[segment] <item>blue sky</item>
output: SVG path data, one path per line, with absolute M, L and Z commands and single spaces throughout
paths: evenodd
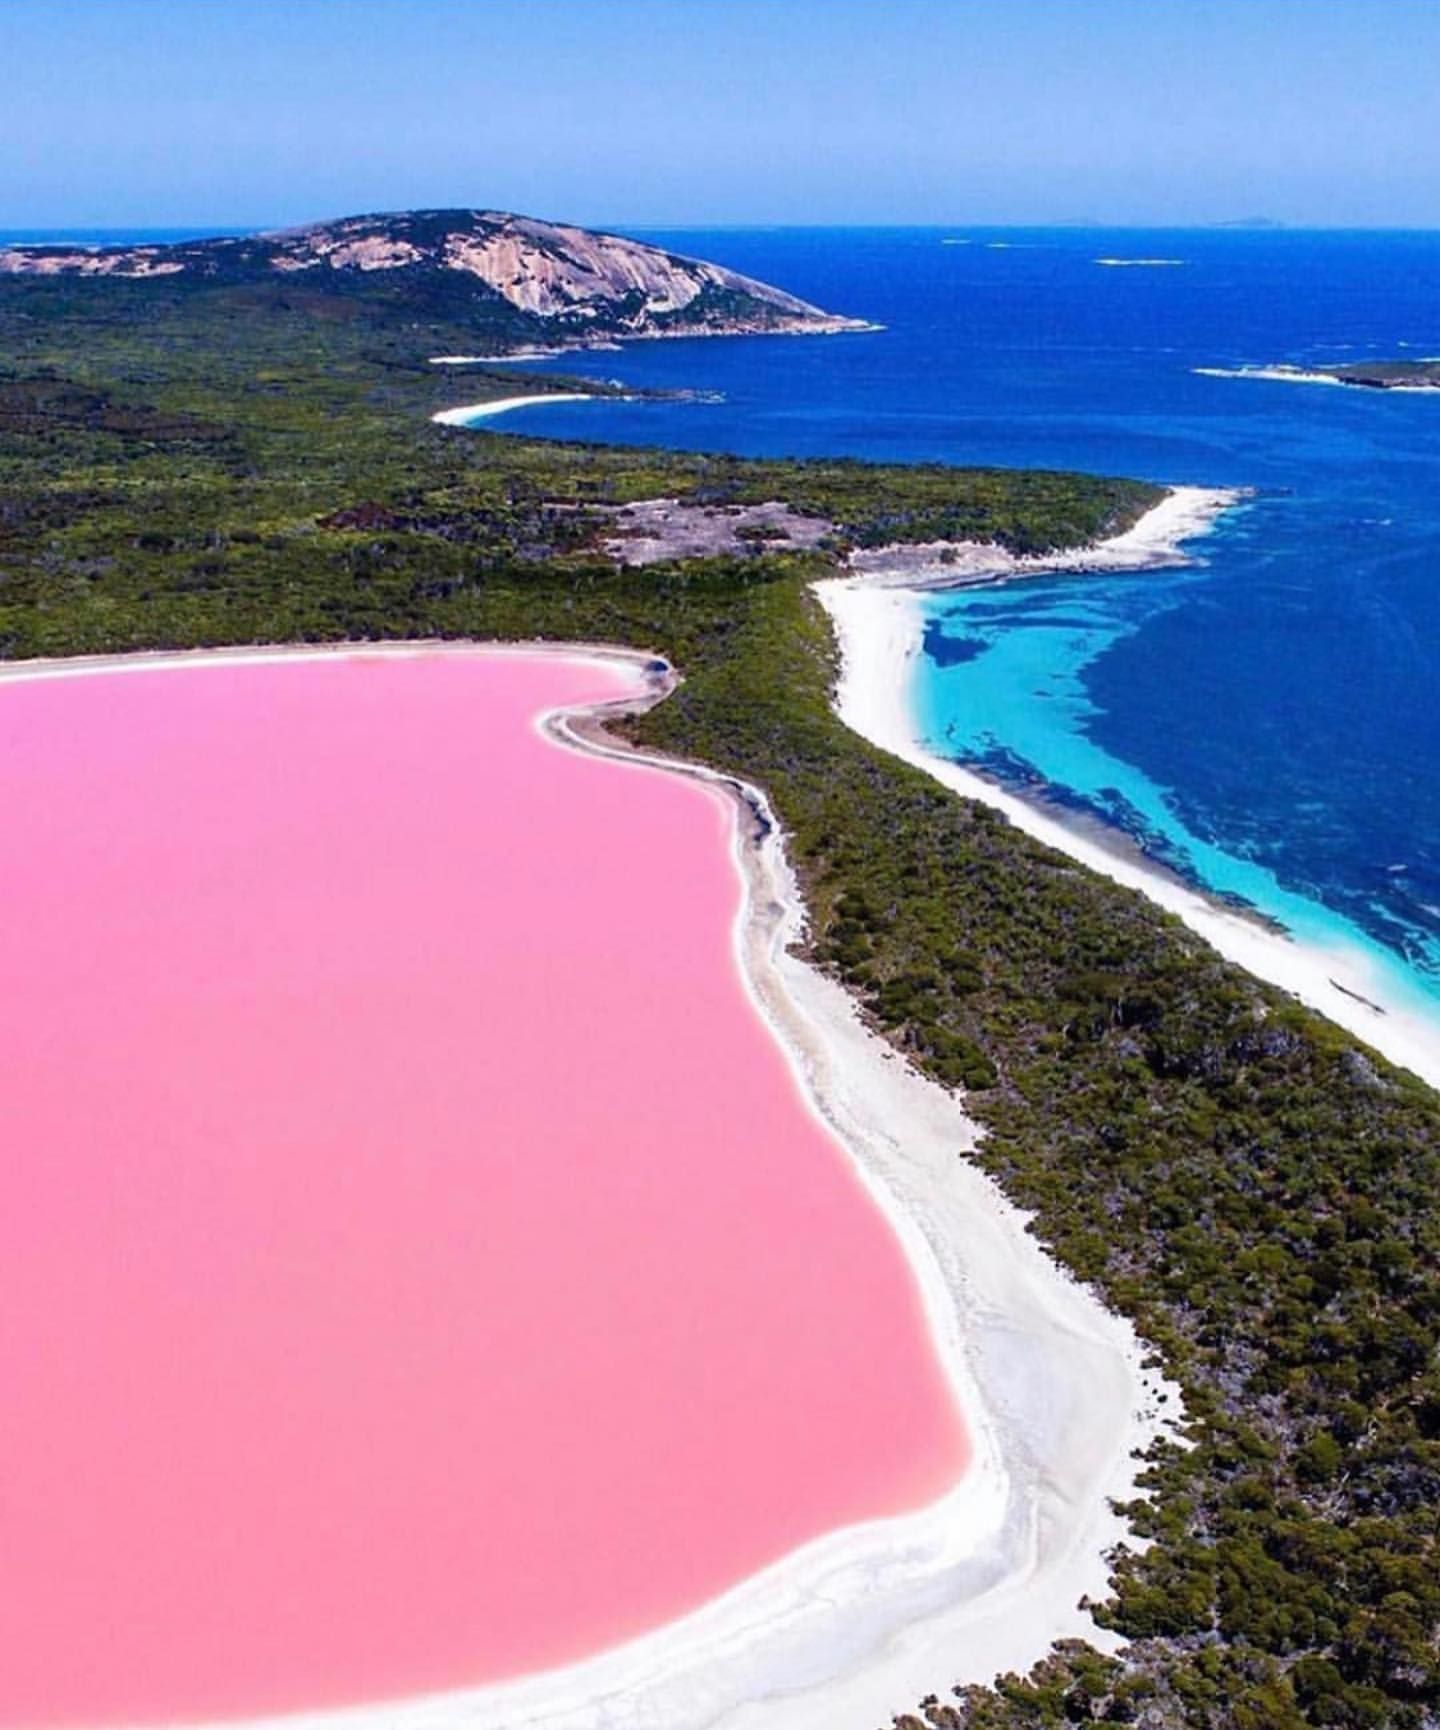
M 1209 222 L 1266 214 L 1296 224 L 1440 226 L 1440 0 L 0 0 L 0 226 L 275 224 L 364 210 L 455 204 L 496 206 L 597 224 Z

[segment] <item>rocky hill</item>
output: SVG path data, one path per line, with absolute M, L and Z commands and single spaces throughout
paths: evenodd
M 819 334 L 866 328 L 863 321 L 833 315 L 776 288 L 733 271 L 618 236 L 494 211 L 440 210 L 352 217 L 282 232 L 161 245 L 87 247 L 50 245 L 0 247 L 0 273 L 28 277 L 74 277 L 166 282 L 175 287 L 270 282 L 389 300 L 455 318 L 469 307 L 487 329 L 506 333 L 517 343 L 551 339 L 562 346 L 613 338 L 759 333 Z

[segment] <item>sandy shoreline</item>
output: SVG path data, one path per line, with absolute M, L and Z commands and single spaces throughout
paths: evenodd
M 1177 486 L 1125 532 L 1093 546 L 1044 555 L 1020 555 L 991 543 L 925 543 L 889 546 L 852 552 L 848 568 L 871 588 L 895 590 L 975 586 L 1048 572 L 1123 571 L 1182 566 L 1191 562 L 1180 549 L 1181 543 L 1206 531 L 1222 513 L 1250 496 L 1237 490 Z M 822 599 L 839 592 L 831 583 L 821 583 Z
M 597 725 L 608 713 L 661 700 L 673 686 L 668 669 L 643 654 L 602 645 L 348 645 L 112 657 L 12 665 L 0 680 L 353 654 L 555 654 L 630 668 L 635 695 L 610 703 L 541 715 L 536 724 L 560 746 L 600 754 L 633 773 L 684 772 L 710 783 L 732 812 L 732 854 L 745 893 L 734 929 L 735 958 L 757 1009 L 779 1040 L 810 1108 L 830 1127 L 907 1250 L 938 1350 L 971 1432 L 975 1458 L 961 1483 L 940 1501 L 911 1513 L 833 1532 L 798 1550 L 689 1615 L 585 1662 L 511 1682 L 368 1706 L 298 1713 L 255 1722 L 293 1730 L 590 1729 L 870 1730 L 927 1694 L 1028 1666 L 1066 1634 L 1112 1645 L 1076 1604 L 1106 1592 L 1105 1550 L 1125 1534 L 1108 1502 L 1133 1494 L 1135 1458 L 1179 1411 L 1178 1394 L 1140 1364 L 1144 1354 L 1131 1329 L 1053 1263 L 1024 1230 L 1024 1217 L 963 1154 L 977 1134 L 956 1097 L 922 1078 L 862 1024 L 853 999 L 787 951 L 805 917 L 778 826 L 761 793 L 708 771 L 635 753 L 604 738 Z
M 435 424 L 451 427 L 467 427 L 478 421 L 516 409 L 544 404 L 580 402 L 595 400 L 596 393 L 557 392 L 531 394 L 502 398 L 478 404 L 461 406 L 437 412 L 429 418 Z
M 929 587 L 996 581 L 1040 571 L 1145 569 L 1186 562 L 1180 543 L 1203 532 L 1242 495 L 1199 488 L 1176 488 L 1127 533 L 1088 551 L 1043 560 L 1021 559 L 981 547 L 966 550 L 960 566 L 888 566 L 878 559 L 856 576 L 822 582 L 815 589 L 835 625 L 844 667 L 836 698 L 841 718 L 870 741 L 926 771 L 951 789 L 1000 810 L 1023 831 L 1173 912 L 1227 958 L 1300 999 L 1433 1085 L 1440 1086 L 1440 1042 L 1425 1017 L 1387 999 L 1387 989 L 1363 950 L 1300 943 L 1284 932 L 1233 911 L 1157 867 L 966 768 L 925 751 L 918 739 L 910 692 L 922 647 L 923 617 L 919 591 Z

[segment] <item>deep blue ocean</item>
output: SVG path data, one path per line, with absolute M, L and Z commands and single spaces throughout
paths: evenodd
M 646 386 L 689 386 L 724 394 L 720 403 L 593 403 L 514 412 L 505 430 L 740 452 L 1080 468 L 1175 482 L 1255 488 L 1255 499 L 1191 547 L 1205 562 L 1188 570 L 1044 578 L 932 596 L 917 708 L 932 748 L 1113 822 L 1180 873 L 1277 918 L 1300 937 L 1364 946 L 1382 969 L 1387 994 L 1440 1013 L 1440 397 L 1200 375 L 1196 368 L 1440 355 L 1440 233 L 947 230 L 666 231 L 640 237 L 720 261 L 886 329 L 858 336 L 661 342 L 565 360 L 564 369 Z M 1169 266 L 1103 267 L 1100 257 L 1179 259 Z
M 870 335 L 645 342 L 548 364 L 645 387 L 692 387 L 721 394 L 719 402 L 578 404 L 514 412 L 505 431 L 739 452 L 1081 468 L 1180 483 L 1253 487 L 1254 501 L 1192 547 L 1205 561 L 1191 569 L 1116 576 L 1041 577 L 929 599 L 929 655 L 915 697 L 927 741 L 942 752 L 1104 818 L 1182 874 L 1271 915 L 1302 937 L 1364 945 L 1382 967 L 1388 992 L 1440 1011 L 1440 398 L 1197 374 L 1196 368 L 1440 355 L 1440 233 L 957 229 L 642 231 L 641 238 L 729 265 L 886 328 Z M 1105 257 L 1181 260 L 1168 266 L 1104 267 Z

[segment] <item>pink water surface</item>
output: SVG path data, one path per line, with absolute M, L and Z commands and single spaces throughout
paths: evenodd
M 584 757 L 541 739 L 532 720 L 546 706 L 615 694 L 619 671 L 555 658 L 434 655 L 190 667 L 0 685 L 0 1725 L 89 1724 L 259 1713 L 476 1683 L 570 1660 L 664 1622 L 828 1528 L 922 1503 L 958 1478 L 967 1450 L 898 1244 L 805 1104 L 736 974 L 730 933 L 740 894 L 720 798 L 681 778 Z

